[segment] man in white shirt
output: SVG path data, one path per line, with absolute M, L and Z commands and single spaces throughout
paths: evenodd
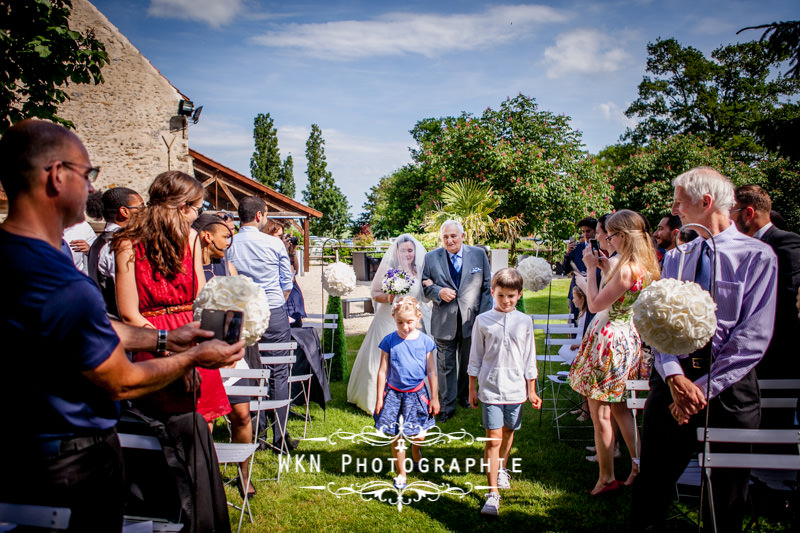
M 70 246 L 73 262 L 77 269 L 85 274 L 88 272 L 86 259 L 90 248 L 97 236 L 94 230 L 86 220 L 65 228 L 63 235 L 63 240 Z
M 237 207 L 242 229 L 234 236 L 227 258 L 234 264 L 239 274 L 248 276 L 265 291 L 270 307 L 269 327 L 262 337 L 262 342 L 269 343 L 291 342 L 291 334 L 285 302 L 292 288 L 292 274 L 289 257 L 282 239 L 262 233 L 268 222 L 266 204 L 262 198 L 253 196 L 242 199 Z M 269 365 L 270 373 L 269 384 L 271 400 L 289 399 L 289 365 Z M 286 419 L 286 408 L 277 410 L 276 429 L 273 433 L 273 450 L 279 453 L 284 449 L 284 439 L 287 449 L 292 450 L 297 447 L 297 442 L 289 437 L 283 424 Z M 271 356 L 278 357 L 289 354 L 281 352 L 269 352 Z
M 103 214 L 106 224 L 104 230 L 90 247 L 88 254 L 87 266 L 88 274 L 100 288 L 106 303 L 107 312 L 113 316 L 118 316 L 115 291 L 115 255 L 110 249 L 110 242 L 114 233 L 126 226 L 131 216 L 145 205 L 142 198 L 135 190 L 123 187 L 117 187 L 107 190 L 102 196 Z

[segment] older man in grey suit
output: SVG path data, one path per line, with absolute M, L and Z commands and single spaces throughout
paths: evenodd
M 468 379 L 466 371 L 470 351 L 472 326 L 475 316 L 492 308 L 491 283 L 491 269 L 484 249 L 463 245 L 464 232 L 463 225 L 453 220 L 448 220 L 441 227 L 440 234 L 444 247 L 426 253 L 422 279 L 425 296 L 433 302 L 431 322 L 431 333 L 436 343 L 441 411 L 438 421 L 443 422 L 454 416 L 457 397 L 463 406 L 468 407 Z

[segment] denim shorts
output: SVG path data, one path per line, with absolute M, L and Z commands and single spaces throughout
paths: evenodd
M 515 431 L 521 428 L 522 403 L 518 404 L 484 404 L 482 406 L 482 418 L 484 429 L 492 430 L 504 427 Z

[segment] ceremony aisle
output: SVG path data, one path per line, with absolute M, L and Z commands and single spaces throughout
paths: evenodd
M 479 514 L 486 490 L 470 490 L 471 486 L 486 485 L 486 478 L 475 465 L 469 473 L 464 472 L 467 459 L 479 461 L 483 452 L 483 442 L 466 443 L 465 439 L 423 448 L 423 456 L 431 462 L 437 457 L 444 458 L 445 472 L 411 473 L 408 482 L 426 480 L 447 488 L 469 492 L 464 497 L 448 494 L 422 497 L 418 502 L 414 493 L 406 488 L 406 501 L 402 507 L 353 493 L 337 497 L 326 490 L 304 487 L 328 487 L 331 491 L 350 488 L 373 481 L 385 481 L 388 489 L 382 497 L 397 502 L 389 466 L 390 451 L 387 447 L 351 442 L 337 437 L 333 443 L 304 440 L 293 454 L 290 471 L 281 473 L 281 481 L 253 481 L 259 493 L 251 502 L 255 524 L 249 524 L 246 516 L 242 531 L 255 532 L 340 531 L 344 532 L 399 531 L 447 532 L 452 531 L 626 531 L 630 504 L 630 488 L 605 498 L 592 498 L 584 492 L 594 484 L 597 466 L 585 460 L 585 445 L 591 444 L 591 428 L 580 430 L 575 435 L 585 438 L 586 442 L 560 443 L 551 424 L 552 413 L 546 410 L 539 426 L 539 413 L 526 404 L 523 410 L 522 428 L 516 434 L 511 459 L 519 458 L 521 473 L 512 474 L 511 489 L 503 490 L 499 518 L 489 520 Z M 332 399 L 325 418 L 321 409 L 313 403 L 311 410 L 314 419 L 306 437 L 329 437 L 338 430 L 354 433 L 373 428 L 373 418 L 345 401 L 347 381 L 331 384 Z M 454 434 L 462 430 L 476 437 L 484 435 L 480 419 L 480 409 L 459 409 L 455 417 L 440 426 L 443 433 Z M 269 452 L 257 452 L 253 480 L 275 476 L 278 463 L 277 456 Z M 554 280 L 551 313 L 566 313 L 567 280 Z M 546 290 L 534 294 L 526 292 L 527 313 L 547 313 L 547 294 Z M 348 362 L 350 367 L 364 337 L 360 335 L 347 337 Z M 697 531 L 685 522 L 674 520 L 669 525 L 672 531 Z M 293 436 L 302 435 L 302 421 L 292 420 L 289 427 Z M 214 432 L 218 441 L 228 438 L 224 427 L 219 421 Z M 242 500 L 234 488 L 226 487 L 229 501 L 238 503 Z M 367 462 L 366 472 L 355 470 L 358 459 Z M 238 524 L 239 512 L 230 508 L 231 523 Z M 626 454 L 617 462 L 622 470 L 630 462 Z M 319 461 L 319 471 L 309 472 L 312 458 Z M 373 459 L 382 465 L 377 473 L 372 470 Z M 537 353 L 544 353 L 541 338 L 537 340 Z M 755 531 L 775 531 L 773 527 L 765 525 Z M 462 472 L 449 470 L 454 460 Z M 230 465 L 226 472 L 226 480 L 234 471 Z

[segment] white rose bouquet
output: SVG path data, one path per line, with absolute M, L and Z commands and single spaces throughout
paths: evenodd
M 633 306 L 633 317 L 634 323 L 643 341 L 662 353 L 678 355 L 689 354 L 706 345 L 716 330 L 717 321 L 715 312 L 717 307 L 710 294 L 696 283 L 667 278 L 655 282 L 642 290 Z
M 399 269 L 389 269 L 384 276 L 382 283 L 382 292 L 395 295 L 401 296 L 409 293 L 416 281 L 413 276 L 403 270 L 398 268 Z
M 553 274 L 551 266 L 545 259 L 537 257 L 528 257 L 518 264 L 517 269 L 522 276 L 523 280 L 523 287 L 534 292 L 539 291 L 547 287 L 552 280 Z
M 235 276 L 215 276 L 205 284 L 194 302 L 194 320 L 200 320 L 204 309 L 227 310 L 235 310 L 243 312 L 242 338 L 250 345 L 257 343 L 268 327 L 270 315 L 269 304 L 265 292 L 248 277 L 241 275 Z
M 322 275 L 322 279 L 323 289 L 332 296 L 341 297 L 353 291 L 356 286 L 356 274 L 351 266 L 341 262 L 336 262 L 326 266 L 323 270 Z

